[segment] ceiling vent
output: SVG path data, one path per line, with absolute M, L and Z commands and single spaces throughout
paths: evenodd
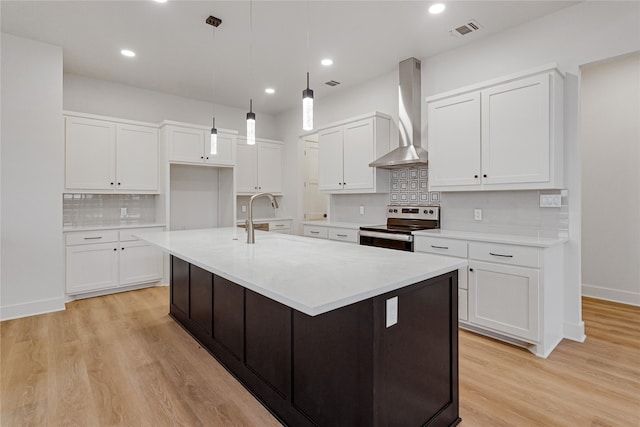
M 336 86 L 340 84 L 341 83 L 334 80 L 331 80 L 324 83 L 324 84 L 328 86 L 332 86 L 330 87 Z
M 483 27 L 475 20 L 470 20 L 463 25 L 457 27 L 450 30 L 450 34 L 456 37 L 460 37 L 465 36 L 477 31 Z

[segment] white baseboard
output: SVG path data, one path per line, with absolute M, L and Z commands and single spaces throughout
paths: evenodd
M 584 342 L 586 338 L 584 321 L 583 323 L 582 321 L 578 323 L 573 323 L 563 322 L 563 333 L 564 337 L 573 341 L 580 342 Z
M 600 287 L 586 284 L 582 284 L 582 295 L 588 297 L 626 304 L 637 306 L 640 306 L 640 293 L 637 293 L 626 291 Z
M 26 303 L 4 306 L 0 307 L 0 321 L 2 321 L 36 315 L 65 310 L 65 298 L 61 296 L 62 297 L 43 300 L 34 301 Z

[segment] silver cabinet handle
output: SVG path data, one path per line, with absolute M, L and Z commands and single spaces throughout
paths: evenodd
M 337 234 L 338 237 L 346 237 L 344 238 L 349 237 L 345 234 Z
M 275 227 L 284 227 L 284 224 L 275 224 Z
M 488 253 L 493 256 L 508 258 L 513 258 L 513 255 L 508 255 L 500 254 L 490 253 L 492 252 Z
M 319 232 L 317 231 L 310 231 L 311 234 L 319 234 Z
M 432 248 L 441 249 L 447 250 L 450 248 L 442 246 L 431 245 Z
M 103 236 L 98 236 L 96 237 L 84 237 L 84 240 L 95 240 L 103 238 L 101 237 Z

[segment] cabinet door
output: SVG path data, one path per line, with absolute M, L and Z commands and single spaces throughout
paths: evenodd
M 332 128 L 319 132 L 318 141 L 319 148 L 318 157 L 318 179 L 319 183 L 318 188 L 321 191 L 325 191 L 342 190 L 343 186 L 343 132 L 341 126 L 336 128 Z
M 70 246 L 66 248 L 66 291 L 70 294 L 76 294 L 109 288 L 114 288 L 118 286 L 118 259 L 117 242 L 110 243 Z
M 257 150 L 256 146 L 247 145 L 245 140 L 239 140 L 237 146 L 236 183 L 236 189 L 237 193 L 253 193 L 257 192 Z
M 480 96 L 479 92 L 475 92 L 434 102 L 428 104 L 428 141 L 429 163 L 429 185 L 431 189 L 443 186 L 458 186 L 479 184 L 481 175 L 480 154 L 481 147 L 480 136 Z
M 121 286 L 156 281 L 161 280 L 163 273 L 163 260 L 162 253 L 159 249 L 144 242 L 138 241 L 120 242 L 120 258 L 119 281 Z
M 116 128 L 116 190 L 123 190 L 158 191 L 158 170 L 159 164 L 158 133 L 157 129 L 144 126 L 118 124 Z
M 374 186 L 374 171 L 376 170 L 368 165 L 374 160 L 374 144 L 373 119 L 364 120 L 345 125 L 343 131 L 344 181 L 343 190 L 351 190 L 372 189 Z
M 263 192 L 282 193 L 282 177 L 283 173 L 282 166 L 282 146 L 278 144 L 263 142 L 257 143 L 257 175 L 258 191 Z
M 217 138 L 217 144 L 212 152 L 210 133 L 205 135 L 205 161 L 207 164 L 228 165 L 235 165 L 234 146 L 235 148 L 235 137 L 232 135 L 219 132 Z
M 550 137 L 550 76 L 545 74 L 493 87 L 482 91 L 482 167 L 484 184 L 526 183 L 545 182 L 549 181 Z
M 204 163 L 205 131 L 197 129 L 192 129 L 184 127 L 173 127 L 168 130 L 169 160 L 179 162 Z
M 539 295 L 540 289 L 539 270 L 489 263 L 469 261 L 468 320 L 472 323 L 487 327 L 499 332 L 503 332 L 526 341 L 535 342 L 539 341 Z
M 65 117 L 65 185 L 67 189 L 84 189 L 107 190 L 115 188 L 115 123 L 87 118 Z

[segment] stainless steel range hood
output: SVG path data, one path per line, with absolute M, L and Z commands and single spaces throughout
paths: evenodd
M 421 147 L 421 63 L 418 59 L 411 57 L 399 63 L 399 147 L 393 150 L 380 158 L 369 164 L 369 166 L 390 169 L 405 167 L 413 167 L 426 166 L 428 162 L 428 155 L 426 150 Z

